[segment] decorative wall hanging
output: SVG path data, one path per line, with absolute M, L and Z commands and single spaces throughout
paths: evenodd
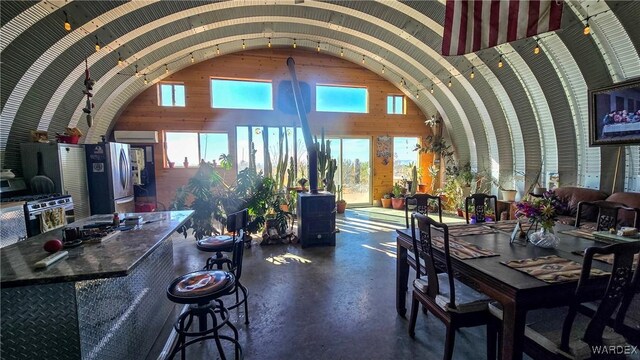
M 96 82 L 90 78 L 90 74 L 88 65 L 88 61 L 85 57 L 85 67 L 86 65 L 85 74 L 85 78 L 84 82 L 85 88 L 82 92 L 87 96 L 85 109 L 83 107 L 83 112 L 87 114 L 86 117 L 88 127 L 91 127 L 93 122 L 91 112 L 94 107 L 91 99 L 93 95 L 91 91 L 93 90 L 93 86 Z
M 391 150 L 391 144 L 392 138 L 386 134 L 382 136 L 378 136 L 377 139 L 376 150 L 377 148 L 376 155 L 378 158 L 382 158 L 383 165 L 387 165 L 389 163 L 389 159 L 392 155 Z

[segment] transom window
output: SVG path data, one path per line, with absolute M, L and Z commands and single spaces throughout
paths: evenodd
M 184 107 L 185 105 L 185 88 L 184 84 L 176 83 L 160 83 L 159 90 L 159 98 L 161 106 Z
M 368 113 L 368 92 L 367 88 L 361 87 L 332 86 L 324 85 L 316 85 L 316 111 L 323 112 L 338 112 L 361 113 Z
M 207 162 L 215 162 L 218 166 L 220 155 L 229 153 L 228 133 L 182 132 L 166 132 L 165 135 L 167 160 L 174 163 L 174 167 L 185 167 L 185 158 L 188 163 L 187 167 L 198 167 L 201 159 Z
M 262 110 L 273 110 L 273 91 L 271 82 L 262 81 L 229 80 L 223 79 L 211 79 L 211 84 L 212 108 L 239 109 Z
M 387 114 L 405 114 L 404 97 L 405 96 L 399 95 L 390 95 L 388 96 L 387 97 Z

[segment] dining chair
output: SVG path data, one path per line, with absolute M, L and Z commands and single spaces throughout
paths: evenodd
M 552 309 L 543 309 L 529 312 L 527 319 L 532 321 L 525 327 L 524 352 L 534 359 L 583 359 L 604 358 L 617 358 L 610 353 L 600 353 L 606 348 L 617 347 L 624 350 L 628 343 L 621 333 L 626 313 L 640 283 L 640 262 L 634 263 L 634 255 L 640 253 L 640 241 L 627 243 L 619 243 L 603 247 L 590 247 L 585 250 L 581 274 L 573 298 L 568 307 Z M 613 264 L 610 277 L 597 302 L 597 307 L 590 317 L 579 312 L 582 305 L 586 303 L 593 303 L 593 293 L 600 285 L 590 276 L 594 255 L 609 255 L 613 253 Z M 498 319 L 502 320 L 502 311 L 496 303 L 490 303 L 489 312 Z M 494 341 L 488 346 L 496 346 Z M 494 328 L 487 331 L 494 332 Z
M 493 209 L 495 216 L 495 221 L 499 220 L 498 219 L 497 210 L 497 198 L 495 195 L 491 195 L 480 193 L 475 193 L 465 198 L 465 216 L 467 225 L 470 222 L 468 209 L 470 204 L 472 205 L 476 220 L 476 223 L 482 223 L 486 221 L 486 212 L 485 207 L 493 205 Z
M 489 316 L 487 309 L 488 297 L 455 279 L 450 257 L 448 226 L 420 213 L 413 213 L 411 222 L 413 249 L 416 259 L 424 258 L 424 269 L 421 261 L 416 261 L 417 274 L 413 284 L 411 312 L 409 326 L 409 335 L 415 338 L 415 328 L 418 310 L 420 304 L 444 323 L 446 327 L 445 347 L 443 359 L 448 360 L 452 359 L 454 347 L 455 333 L 457 329 L 488 324 Z M 434 256 L 432 237 L 432 228 L 439 229 L 442 233 L 444 245 L 444 261 L 437 260 Z M 440 263 L 445 271 L 438 273 L 435 263 Z
M 429 212 L 429 201 L 435 201 L 438 209 L 439 222 L 442 222 L 442 208 L 441 199 L 439 196 L 435 196 L 428 194 L 417 194 L 405 198 L 405 212 L 406 228 L 408 229 L 410 226 L 410 220 L 411 214 L 415 213 L 419 213 L 428 216 Z
M 612 228 L 616 229 L 621 219 L 621 212 L 634 212 L 634 219 L 633 226 L 639 229 L 640 213 L 640 209 L 636 208 L 628 207 L 623 204 L 603 200 L 591 202 L 585 201 L 579 202 L 576 215 L 575 226 L 579 228 L 581 225 L 582 218 L 588 207 L 592 207 L 594 206 L 598 208 L 598 213 L 595 227 L 595 231 L 606 231 Z

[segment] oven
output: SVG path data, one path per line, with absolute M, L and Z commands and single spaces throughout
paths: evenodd
M 36 200 L 28 201 L 24 204 L 24 208 L 27 236 L 30 237 L 62 227 L 75 221 L 74 207 L 72 197 L 67 194 L 62 196 L 52 196 Z

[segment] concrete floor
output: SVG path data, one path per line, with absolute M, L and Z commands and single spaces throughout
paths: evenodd
M 415 341 L 407 335 L 408 320 L 397 315 L 395 308 L 395 268 L 396 264 L 395 229 L 404 226 L 404 212 L 379 208 L 348 209 L 345 215 L 337 215 L 337 224 L 341 231 L 337 236 L 336 247 L 320 247 L 303 249 L 298 245 L 285 245 L 253 246 L 245 251 L 242 282 L 249 290 L 249 325 L 244 325 L 244 311 L 232 310 L 231 319 L 238 328 L 245 359 L 406 359 L 416 357 L 423 359 L 442 359 L 445 328 L 434 316 L 419 315 Z M 482 359 L 486 357 L 485 327 L 460 330 L 456 337 L 454 359 Z M 202 268 L 207 256 L 196 249 L 193 238 L 185 239 L 178 235 L 174 241 L 174 263 L 178 274 Z M 213 340 L 190 346 L 187 359 L 218 358 Z M 234 357 L 230 347 L 226 355 Z

